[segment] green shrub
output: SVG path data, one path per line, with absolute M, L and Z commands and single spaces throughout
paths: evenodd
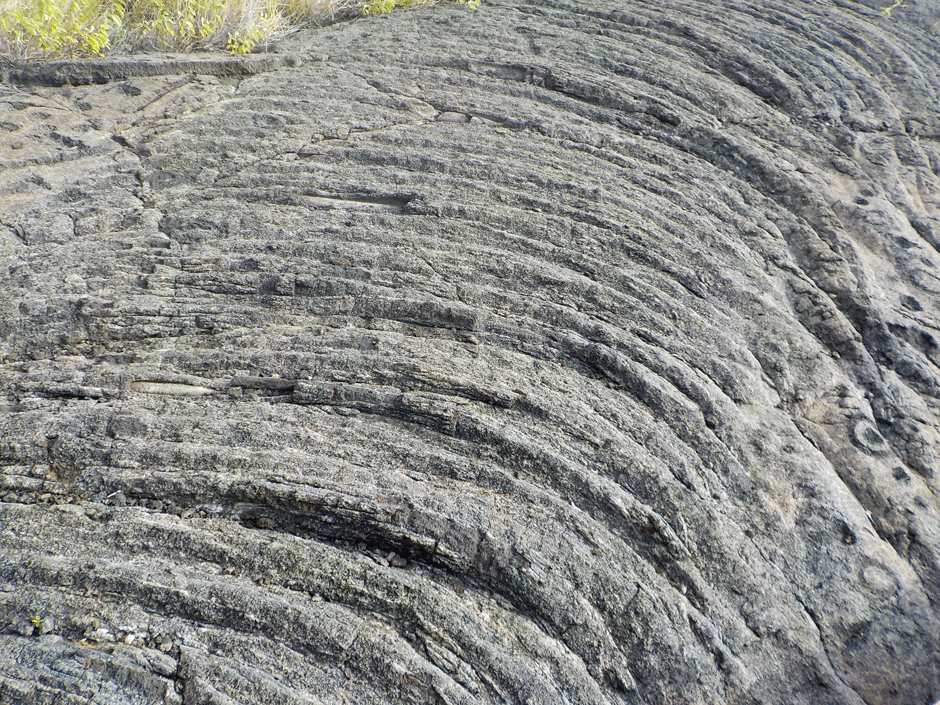
M 433 4 L 438 0 L 0 0 L 0 56 L 14 60 L 74 58 L 143 50 L 183 51 L 210 49 L 225 49 L 234 53 L 247 53 L 260 44 L 301 26 L 323 24 L 359 14 L 377 14 L 421 4 Z M 481 0 L 455 0 L 475 8 Z
M 104 1 L 74 2 L 63 2 L 55 0 L 38 0 L 38 2 L 8 3 L 0 7 L 0 51 L 12 58 L 20 58 L 19 55 L 64 56 L 99 54 L 108 47 L 110 33 L 121 25 L 124 13 L 123 6 Z

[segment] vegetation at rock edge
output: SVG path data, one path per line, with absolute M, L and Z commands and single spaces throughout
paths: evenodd
M 0 57 L 15 61 L 86 57 L 140 51 L 183 51 L 223 49 L 233 53 L 245 53 L 301 27 L 322 25 L 359 15 L 375 15 L 416 6 L 437 4 L 442 0 L 0 0 Z M 452 0 L 474 9 L 481 0 Z

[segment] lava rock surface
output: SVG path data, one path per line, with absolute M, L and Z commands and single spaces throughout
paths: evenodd
M 480 10 L 443 6 L 297 33 L 262 57 L 134 57 L 4 69 L 0 106 L 0 697 L 2 703 L 395 703 L 928 705 L 940 697 L 940 77 L 936 6 L 911 1 L 884 17 L 875 1 L 489 0 Z

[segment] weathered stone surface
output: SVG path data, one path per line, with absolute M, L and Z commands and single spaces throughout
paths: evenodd
M 479 11 L 442 7 L 297 34 L 259 71 L 167 63 L 159 76 L 131 61 L 8 75 L 0 102 L 0 522 L 0 701 L 48 703 L 774 703 L 927 705 L 940 697 L 940 371 L 940 77 L 930 6 L 911 2 L 888 19 L 856 2 L 666 2 L 495 0 Z

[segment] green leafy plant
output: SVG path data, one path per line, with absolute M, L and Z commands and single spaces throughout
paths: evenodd
M 890 17 L 892 11 L 903 4 L 905 0 L 896 0 L 893 4 L 889 6 L 882 7 L 881 11 L 885 16 Z
M 261 27 L 254 25 L 229 32 L 226 44 L 226 49 L 234 54 L 242 54 L 249 53 L 255 45 L 264 40 L 265 35 Z
M 143 50 L 186 51 L 208 49 L 224 49 L 234 53 L 248 53 L 260 44 L 302 26 L 323 24 L 362 14 L 375 15 L 419 5 L 436 4 L 437 0 L 0 0 L 0 57 L 16 60 L 74 58 Z M 474 9 L 481 0 L 454 0 Z
M 109 33 L 121 25 L 124 14 L 124 4 L 102 0 L 92 0 L 65 2 L 61 0 L 39 0 L 35 2 L 16 3 L 12 8 L 0 7 L 0 49 L 7 46 L 25 50 L 30 53 L 69 57 L 99 54 L 109 45 Z
M 163 0 L 138 0 L 134 3 L 129 2 L 125 15 L 124 27 L 126 35 L 122 40 L 126 43 L 136 40 L 156 48 L 165 49 L 188 50 L 220 31 L 224 24 L 225 14 L 225 0 L 180 0 L 175 3 L 168 3 Z

